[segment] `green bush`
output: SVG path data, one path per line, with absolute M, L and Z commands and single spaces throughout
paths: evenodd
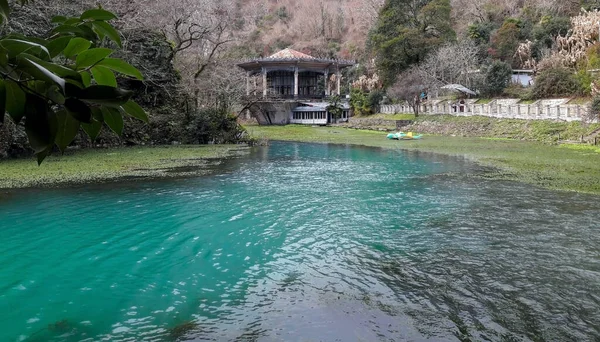
M 350 106 L 354 112 L 354 114 L 358 116 L 369 115 L 373 114 L 378 111 L 380 102 L 384 99 L 384 93 L 380 90 L 374 90 L 370 92 L 366 92 L 359 89 L 353 88 L 351 91 Z
M 600 96 L 597 96 L 593 98 L 593 99 L 590 106 L 592 116 L 597 119 L 600 118 Z
M 236 116 L 231 114 L 224 108 L 208 108 L 199 111 L 191 118 L 186 128 L 187 133 L 184 142 L 190 144 L 204 144 L 213 143 L 217 144 L 236 143 L 243 141 L 245 136 L 247 135 L 245 130 L 242 126 L 238 124 Z
M 374 90 L 369 93 L 367 101 L 370 108 L 371 108 L 372 112 L 374 112 L 378 110 L 380 104 L 384 97 L 384 93 L 380 90 Z
M 552 68 L 542 71 L 535 79 L 534 86 L 532 90 L 532 97 L 536 99 L 576 95 L 580 89 L 580 84 L 572 70 L 562 67 Z
M 591 94 L 591 85 L 593 81 L 593 77 L 591 73 L 590 73 L 585 70 L 580 70 L 574 75 L 575 79 L 577 82 L 577 95 L 587 96 Z

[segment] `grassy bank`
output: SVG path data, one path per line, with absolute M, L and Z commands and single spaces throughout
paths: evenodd
M 254 137 L 273 140 L 351 144 L 395 149 L 418 150 L 466 157 L 487 166 L 496 167 L 499 171 L 487 176 L 499 179 L 522 181 L 551 189 L 577 191 L 600 194 L 600 148 L 582 145 L 550 145 L 537 142 L 528 142 L 520 140 L 437 136 L 426 136 L 423 140 L 407 141 L 388 140 L 385 133 L 379 132 L 327 127 L 310 127 L 289 125 L 291 126 L 248 126 L 248 130 Z
M 586 124 L 579 122 L 560 122 L 544 120 L 499 119 L 481 116 L 464 117 L 460 117 L 449 115 L 420 115 L 408 129 L 426 133 L 449 135 L 453 134 L 462 136 L 479 137 L 497 137 L 524 140 L 548 142 L 552 142 L 569 140 L 574 141 L 579 141 L 582 136 L 585 137 L 600 129 L 600 124 Z
M 243 152 L 244 148 L 233 145 L 209 145 L 205 146 L 181 146 L 139 147 L 104 149 L 91 149 L 72 151 L 68 151 L 64 156 L 58 155 L 48 157 L 41 166 L 37 165 L 35 158 L 0 161 L 0 188 L 38 187 L 103 181 L 134 177 L 171 177 L 189 174 L 200 174 L 209 172 L 208 167 L 211 159 L 224 157 Z

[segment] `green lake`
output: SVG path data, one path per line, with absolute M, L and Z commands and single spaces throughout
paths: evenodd
M 432 154 L 335 145 L 274 142 L 271 146 L 254 148 L 248 156 L 224 160 L 208 177 L 122 182 L 54 189 L 14 190 L 0 197 L 0 341 L 470 341 L 600 341 L 600 197 L 549 191 L 518 183 L 486 180 L 486 170 L 463 159 Z

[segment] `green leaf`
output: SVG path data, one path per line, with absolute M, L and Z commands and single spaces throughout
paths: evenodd
M 36 153 L 42 152 L 53 146 L 56 134 L 56 116 L 51 113 L 45 100 L 34 95 L 27 94 L 25 128 L 30 145 Z
M 54 23 L 60 24 L 64 23 L 67 19 L 67 17 L 63 16 L 54 16 L 53 18 L 52 16 L 51 22 Z
M 128 102 L 131 96 L 132 96 L 132 92 L 124 90 L 109 86 L 101 85 L 95 85 L 82 89 L 78 96 L 80 99 L 91 103 L 109 106 L 112 107 L 117 107 L 123 105 Z
M 56 84 L 64 91 L 65 87 L 65 80 L 51 72 L 50 70 L 26 57 L 19 56 L 18 60 L 18 64 L 21 70 L 27 73 L 37 79 L 40 80 Z
M 65 88 L 65 96 L 68 97 L 73 97 L 78 98 L 81 92 L 84 87 L 83 83 L 81 82 L 70 79 L 69 80 L 68 78 L 64 80 L 66 81 Z
M 92 115 L 94 119 L 95 120 L 102 123 L 103 121 L 104 123 L 104 118 L 103 113 L 100 107 L 92 107 Z
M 0 125 L 3 124 L 6 110 L 7 95 L 6 86 L 5 82 L 1 79 L 0 80 Z
M 82 101 L 78 99 L 73 98 L 69 98 L 65 100 L 64 105 L 67 109 L 69 113 L 77 120 L 83 123 L 92 123 L 92 113 L 90 107 Z
M 40 166 L 43 161 L 48 156 L 51 154 L 53 147 L 54 146 L 50 146 L 43 151 L 36 153 L 38 166 Z
M 127 103 L 122 106 L 121 105 L 121 110 L 133 117 L 141 120 L 144 122 L 148 123 L 148 118 L 147 114 L 138 104 L 133 101 L 128 101 Z
M 91 124 L 82 123 L 81 126 L 86 133 L 91 139 L 93 141 L 96 139 L 100 132 L 102 127 L 102 122 L 97 121 L 93 120 Z
M 71 69 L 55 63 L 43 61 L 36 57 L 25 53 L 22 53 L 18 58 L 25 58 L 40 65 L 60 77 L 76 79 L 80 81 L 81 77 L 79 73 Z
M 98 85 L 104 85 L 113 87 L 117 88 L 117 82 L 114 74 L 109 68 L 102 66 L 97 65 L 90 70 L 95 80 Z
M 103 66 L 104 66 L 109 68 L 114 71 L 128 76 L 134 77 L 140 80 L 143 80 L 143 76 L 140 71 L 126 62 L 121 59 L 115 58 L 106 58 L 97 64 Z
M 78 37 L 74 38 L 72 38 L 69 43 L 64 50 L 63 53 L 67 58 L 71 58 L 76 55 L 86 50 L 88 50 L 91 45 L 90 41 L 86 39 Z
M 55 140 L 56 145 L 59 147 L 60 151 L 64 153 L 66 148 L 73 140 L 79 131 L 80 123 L 79 121 L 75 119 L 64 110 L 62 110 L 56 113 L 57 123 L 57 132 Z
M 121 136 L 123 129 L 124 125 L 123 118 L 119 110 L 113 108 L 103 107 L 102 106 L 102 110 L 104 121 L 108 126 L 112 130 L 118 135 Z
M 87 68 L 94 65 L 110 55 L 113 51 L 111 49 L 103 48 L 95 48 L 84 51 L 77 56 L 76 61 L 76 67 L 79 69 Z
M 14 122 L 18 124 L 24 116 L 25 112 L 26 96 L 22 89 L 14 82 L 7 79 L 5 83 L 6 89 L 6 110 L 11 116 Z
M 45 46 L 48 42 L 48 41 L 42 38 L 35 37 L 31 36 L 27 36 L 19 33 L 12 32 L 1 38 L 4 39 L 12 39 L 21 40 Z
M 78 26 L 84 33 L 83 37 L 87 38 L 87 39 L 95 41 L 104 39 L 102 38 L 104 37 L 99 37 L 99 36 L 93 29 L 91 25 L 91 23 L 85 23 L 83 24 Z
M 66 19 L 63 24 L 71 26 L 77 26 L 79 25 L 75 25 L 81 23 L 81 19 L 80 18 L 72 17 Z
M 91 85 L 91 81 L 92 79 L 90 73 L 86 71 L 82 71 L 80 74 L 82 79 L 83 85 L 84 87 L 88 87 Z
M 72 37 L 66 36 L 64 37 L 59 37 L 55 39 L 54 39 L 45 45 L 49 52 L 51 58 L 53 58 L 60 54 L 66 47 L 69 43 L 71 41 Z
M 0 45 L 6 49 L 10 58 L 13 58 L 22 53 L 25 52 L 36 55 L 43 58 L 50 58 L 50 53 L 46 47 L 40 44 L 20 39 L 12 39 L 4 39 L 0 41 Z
M 46 93 L 46 97 L 48 98 L 56 104 L 64 105 L 65 101 L 65 98 L 58 88 L 59 87 L 53 86 L 52 87 L 48 89 Z
M 10 12 L 10 8 L 7 0 L 0 0 L 0 23 L 8 20 Z
M 99 32 L 106 36 L 113 41 L 120 47 L 122 47 L 121 39 L 119 34 L 118 32 L 113 26 L 106 22 L 102 21 L 96 21 L 92 23 L 95 29 Z
M 55 34 L 62 34 L 64 33 L 69 34 L 73 34 L 74 36 L 81 37 L 85 36 L 85 35 L 84 31 L 77 27 L 70 24 L 64 24 L 54 28 L 51 32 Z
M 6 67 L 8 65 L 9 59 L 8 61 L 8 56 L 7 52 L 4 48 L 0 47 L 0 66 Z
M 91 10 L 85 11 L 80 17 L 81 20 L 93 19 L 96 20 L 111 20 L 116 18 L 116 15 L 111 12 L 101 9 L 93 9 Z

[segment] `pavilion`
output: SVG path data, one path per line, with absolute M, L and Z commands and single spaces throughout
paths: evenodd
M 259 96 L 257 83 L 260 79 L 262 86 L 262 98 L 259 103 L 260 110 L 254 115 L 261 124 L 286 124 L 290 123 L 311 124 L 324 124 L 347 119 L 349 109 L 347 105 L 342 104 L 343 113 L 341 118 L 333 118 L 326 108 L 328 104 L 323 100 L 332 95 L 341 95 L 341 71 L 345 68 L 355 65 L 353 61 L 333 59 L 316 58 L 298 51 L 287 48 L 268 57 L 253 59 L 236 64 L 246 71 L 246 94 L 249 96 L 253 94 Z

